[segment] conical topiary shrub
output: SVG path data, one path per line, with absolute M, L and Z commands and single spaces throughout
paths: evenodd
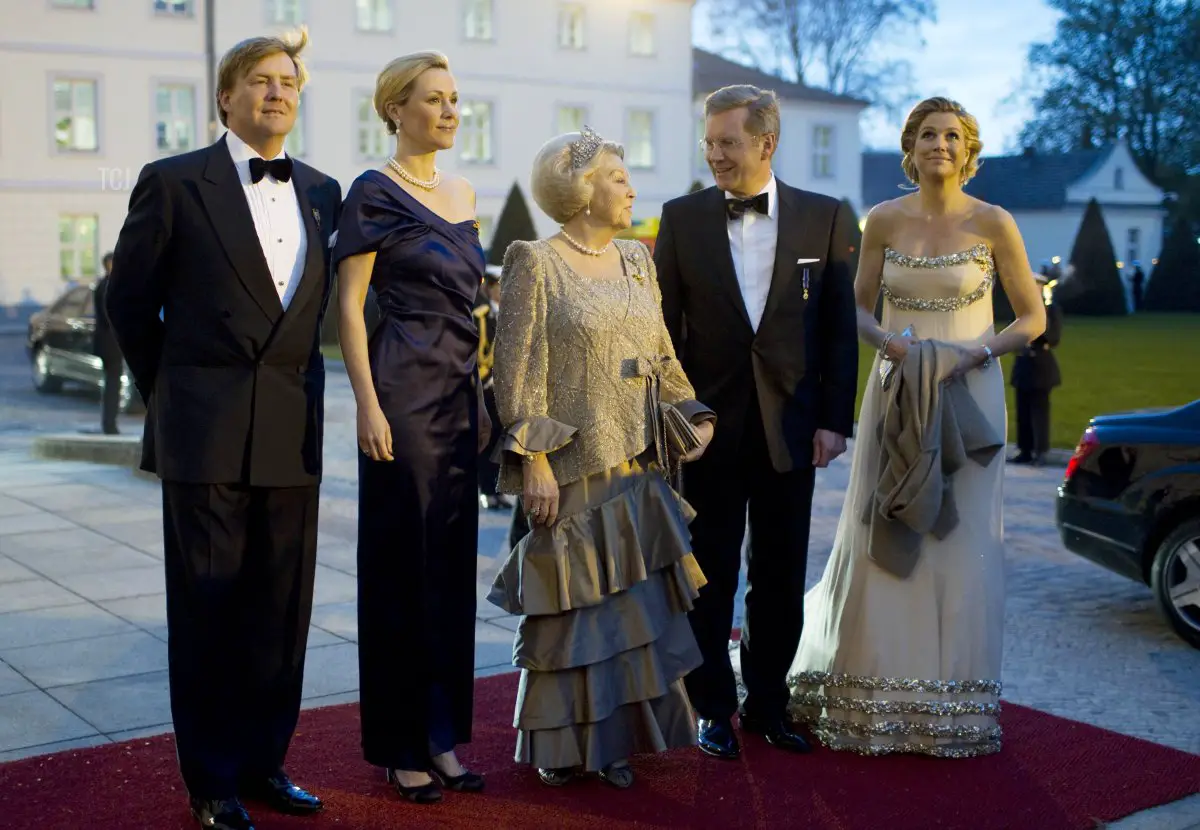
M 1115 252 L 1098 203 L 1093 197 L 1086 209 L 1070 257 L 1073 274 L 1056 292 L 1056 299 L 1065 314 L 1103 316 L 1129 314 L 1124 287 L 1117 269 Z
M 1187 312 L 1200 312 L 1200 248 L 1195 231 L 1184 216 L 1177 219 L 1165 241 L 1162 253 L 1147 283 L 1143 309 L 1150 311 Z
M 524 196 L 518 184 L 514 182 L 496 225 L 489 248 L 487 261 L 489 265 L 502 265 L 505 253 L 510 244 L 515 241 L 534 241 L 539 237 Z

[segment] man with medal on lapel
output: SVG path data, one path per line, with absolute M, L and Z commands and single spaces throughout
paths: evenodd
M 115 251 L 106 309 L 147 411 L 141 467 L 162 479 L 170 692 L 178 760 L 194 817 L 206 828 L 246 830 L 253 824 L 240 799 L 250 797 L 281 812 L 304 815 L 320 811 L 323 802 L 291 782 L 282 766 L 298 717 L 314 584 L 325 378 L 318 336 L 330 293 L 329 254 L 341 203 L 339 183 L 283 153 L 306 75 L 299 55 L 308 40 L 304 31 L 297 40 L 258 36 L 234 46 L 220 61 L 216 96 L 226 134 L 209 147 L 149 163 L 141 171 Z
M 705 662 L 685 679 L 698 718 L 699 749 L 718 758 L 737 758 L 741 748 L 731 725 L 738 703 L 729 644 L 748 509 L 750 537 L 745 615 L 739 646 L 742 677 L 747 693 L 739 715 L 743 731 L 759 733 L 776 748 L 808 753 L 810 746 L 785 717 L 789 694 L 786 679 L 802 629 L 808 540 L 815 472 L 844 452 L 854 423 L 858 349 L 851 255 L 852 218 L 836 199 L 795 189 L 776 179 L 770 167 L 780 139 L 779 108 L 775 93 L 747 85 L 722 88 L 706 99 L 703 151 L 717 185 L 666 203 L 654 252 L 666 324 L 683 368 L 701 399 L 717 413 L 717 429 L 707 453 L 684 470 L 683 495 L 698 513 L 692 527 L 694 556 L 708 580 L 689 617 Z

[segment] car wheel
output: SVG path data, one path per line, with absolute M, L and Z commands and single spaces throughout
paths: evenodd
M 1184 522 L 1164 539 L 1157 551 L 1151 571 L 1151 584 L 1160 609 L 1178 635 L 1194 647 L 1200 648 L 1200 519 L 1192 519 Z
M 62 380 L 51 374 L 49 358 L 44 348 L 38 347 L 32 355 L 31 372 L 33 384 L 36 390 L 41 393 L 56 393 L 62 389 Z

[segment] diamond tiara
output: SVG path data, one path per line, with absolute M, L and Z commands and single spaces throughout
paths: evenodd
M 569 144 L 572 169 L 578 170 L 585 166 L 593 158 L 604 142 L 603 138 L 588 126 L 584 125 L 581 131 L 581 138 Z

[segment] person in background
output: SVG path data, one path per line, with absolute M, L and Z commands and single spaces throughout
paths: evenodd
M 478 363 L 486 414 L 492 425 L 491 438 L 479 460 L 479 497 L 481 507 L 492 510 L 512 507 L 512 500 L 498 493 L 499 464 L 491 457 L 499 437 L 499 418 L 495 400 L 494 381 L 492 374 L 496 328 L 498 320 L 500 292 L 499 266 L 488 266 L 473 313 L 479 327 Z
M 1010 463 L 1041 465 L 1049 448 L 1050 428 L 1050 393 L 1056 386 L 1061 385 L 1061 373 L 1053 350 L 1060 342 L 1062 330 L 1062 311 L 1053 301 L 1054 280 L 1045 273 L 1034 276 L 1041 286 L 1046 312 L 1046 325 L 1045 332 L 1016 354 L 1009 382 L 1016 391 L 1016 399 L 1018 434 L 1018 453 L 1009 459 Z
M 123 371 L 123 358 L 106 309 L 109 279 L 112 272 L 113 252 L 107 252 L 102 261 L 104 272 L 93 289 L 95 323 L 93 353 L 102 360 L 104 377 L 101 424 L 103 433 L 109 435 L 118 434 L 117 418 L 120 406 Z
M 1145 275 L 1140 265 L 1140 262 L 1134 261 L 1134 271 L 1131 278 L 1132 288 L 1133 311 L 1137 312 L 1142 310 L 1144 291 Z

